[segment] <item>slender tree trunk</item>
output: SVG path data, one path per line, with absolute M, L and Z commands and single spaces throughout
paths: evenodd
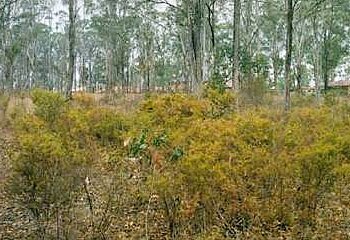
M 202 81 L 208 81 L 210 77 L 209 76 L 209 58 L 210 50 L 207 43 L 207 24 L 206 22 L 202 23 L 203 24 L 200 38 L 201 44 L 201 50 L 202 54 L 201 59 L 201 69 Z
M 118 80 L 119 81 L 121 82 L 122 90 L 123 93 L 127 93 L 127 87 L 125 73 L 125 66 L 126 68 L 125 59 L 125 53 L 123 49 L 120 52 L 120 60 L 118 64 L 119 66 L 119 72 L 116 73 L 119 75 Z M 119 87 L 121 85 L 117 84 L 115 84 Z
M 201 39 L 200 38 L 200 34 L 198 26 L 198 21 L 197 23 L 199 13 L 195 10 L 193 16 L 191 16 L 190 19 L 191 23 L 190 23 L 192 47 L 193 57 L 192 55 L 193 61 L 194 72 L 193 70 L 194 77 L 193 75 L 192 90 L 195 92 L 198 88 L 198 87 L 200 80 L 200 76 L 199 72 L 202 70 L 198 69 L 201 67 L 199 63 L 201 58 L 200 53 L 200 43 Z
M 147 68 L 146 73 L 147 88 L 147 92 L 150 92 L 150 72 L 149 68 Z
M 291 73 L 290 75 L 291 69 L 292 48 L 293 36 L 293 15 L 294 13 L 293 0 L 287 0 L 287 24 L 286 45 L 286 49 L 285 70 L 285 109 L 289 111 L 291 103 L 290 97 L 290 93 Z
M 254 55 L 252 46 L 254 37 L 255 33 L 254 35 L 255 30 L 253 29 L 256 28 L 252 26 L 253 3 L 252 1 L 253 0 L 250 0 L 246 1 L 246 9 L 245 13 L 246 23 L 245 34 L 248 38 L 248 45 L 246 45 L 246 53 L 248 58 L 251 63 L 255 60 L 253 60 L 253 55 Z M 254 81 L 253 80 L 254 77 L 253 72 L 253 67 L 249 67 L 248 70 L 247 77 L 246 77 L 248 81 Z M 259 76 L 259 71 L 257 73 Z M 251 66 L 253 65 L 251 64 L 250 64 Z M 250 84 L 250 82 L 249 83 L 246 84 Z
M 300 95 L 302 92 L 302 66 L 300 61 L 298 59 L 297 68 L 297 74 L 296 78 L 297 82 L 297 91 Z
M 240 81 L 239 77 L 240 75 L 240 32 L 241 12 L 241 4 L 240 0 L 234 0 L 234 31 L 233 35 L 234 39 L 233 44 L 234 44 L 233 49 L 234 52 L 233 57 L 233 87 L 235 91 L 238 91 L 240 87 Z
M 127 95 L 129 93 L 130 83 L 130 65 L 129 60 L 127 60 L 126 69 L 126 91 Z
M 113 59 L 112 54 L 113 56 L 110 44 L 107 44 L 106 64 L 106 82 L 107 86 L 106 87 L 107 89 L 105 90 L 109 90 L 111 89 L 112 81 L 112 65 Z
M 207 3 L 208 24 L 209 26 L 210 35 L 209 37 L 211 45 L 211 52 L 209 61 L 210 65 L 214 65 L 212 66 L 210 74 L 211 76 L 217 72 L 217 65 L 216 46 L 216 22 L 215 7 L 216 1 L 213 1 L 211 4 Z
M 13 76 L 13 63 L 11 57 L 7 57 L 5 61 L 6 61 L 5 68 L 5 82 L 6 84 L 10 84 L 10 89 L 14 90 L 13 78 L 12 74 Z
M 189 55 L 186 47 L 185 38 L 181 32 L 178 32 L 178 38 L 181 45 L 182 58 L 183 62 L 181 74 L 182 74 L 182 80 L 185 82 L 186 86 L 186 92 L 188 92 L 188 94 L 191 90 L 191 82 L 190 77 L 193 75 L 188 73 L 192 72 L 191 71 L 191 66 L 189 66 L 188 62 L 190 62 L 189 57 Z
M 329 57 L 328 43 L 329 39 L 328 38 L 328 33 L 327 29 L 324 29 L 323 38 L 323 49 L 322 66 L 322 75 L 324 83 L 324 87 L 325 93 L 328 89 L 329 76 L 328 65 L 328 55 Z
M 70 100 L 72 98 L 72 94 L 74 78 L 75 62 L 75 43 L 76 39 L 75 32 L 75 0 L 69 0 L 69 62 L 68 77 L 68 81 L 67 96 Z
M 304 38 L 305 34 L 304 33 L 304 22 L 302 22 L 298 32 L 298 42 L 297 49 L 296 54 L 297 52 L 296 62 L 297 62 L 296 66 L 296 70 L 297 76 L 296 75 L 297 85 L 297 91 L 300 95 L 302 92 L 302 86 L 303 68 L 303 61 L 304 43 Z
M 330 70 L 329 64 L 331 56 L 330 42 L 331 42 L 333 36 L 332 36 L 334 20 L 334 8 L 333 1 L 329 1 L 331 9 L 331 14 L 330 19 L 325 21 L 323 29 L 323 46 L 322 67 L 322 72 L 324 84 L 324 88 L 325 92 L 327 91 L 329 86 Z M 325 7 L 326 9 L 326 4 Z
M 316 97 L 317 101 L 319 101 L 320 91 L 319 71 L 319 62 L 318 51 L 317 47 L 315 47 L 313 57 L 313 70 L 315 85 Z
M 271 87 L 275 88 L 277 85 L 279 75 L 281 71 L 280 64 L 279 65 L 280 57 L 279 55 L 280 53 L 278 45 L 277 34 L 277 27 L 273 36 L 272 58 L 273 72 L 273 81 L 270 86 Z
M 92 68 L 91 57 L 88 64 L 88 88 L 87 88 L 89 92 L 90 92 L 94 93 L 93 80 L 93 75 Z
M 4 20 L 3 27 L 4 55 L 5 66 L 4 73 L 5 81 L 5 85 L 9 85 L 8 86 L 9 89 L 14 90 L 13 73 L 14 54 L 10 46 L 11 46 L 11 40 L 12 42 L 11 35 L 11 30 L 7 25 L 6 27 L 5 22 L 9 22 L 11 18 L 12 6 L 12 4 L 8 4 L 4 9 Z

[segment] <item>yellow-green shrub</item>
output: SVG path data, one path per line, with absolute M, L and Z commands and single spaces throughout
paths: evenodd
M 213 117 L 220 117 L 227 113 L 229 113 L 233 111 L 236 103 L 236 98 L 233 93 L 232 91 L 226 90 L 220 91 L 216 89 L 211 87 L 207 87 L 204 92 L 203 97 L 209 100 L 211 108 L 211 112 L 210 112 Z
M 213 119 L 202 113 L 209 109 L 207 101 L 195 100 L 196 104 L 203 105 L 198 114 L 184 114 L 175 106 L 189 105 L 193 99 L 180 98 L 180 104 L 176 103 L 177 99 L 164 97 L 154 98 L 148 102 L 150 108 L 141 108 L 135 120 L 148 127 L 145 143 L 149 144 L 156 132 L 166 132 L 167 140 L 165 148 L 170 149 L 181 147 L 183 154 L 177 161 L 169 162 L 152 180 L 153 191 L 157 191 L 164 201 L 172 204 L 173 218 L 168 220 L 177 226 L 177 231 L 190 232 L 194 234 L 206 224 L 207 228 L 219 226 L 223 232 L 227 226 L 221 225 L 226 221 L 230 222 L 236 234 L 241 231 L 247 232 L 262 228 L 272 236 L 277 236 L 284 231 L 288 234 L 298 234 L 287 230 L 295 226 L 308 227 L 315 223 L 315 214 L 309 210 L 327 202 L 329 195 L 334 189 L 334 170 L 337 165 L 348 160 L 347 133 L 349 128 L 347 119 L 340 112 L 336 115 L 327 107 L 312 108 L 302 107 L 295 108 L 288 114 L 282 112 L 260 108 L 238 112 Z M 222 212 L 223 221 L 215 221 L 215 212 L 220 207 Z M 246 224 L 236 226 L 236 222 L 243 217 Z M 163 151 L 164 157 L 168 159 L 167 151 Z M 163 204 L 163 210 L 168 211 L 167 206 Z
M 33 238 L 38 238 L 44 234 L 50 236 L 46 229 L 49 226 L 43 226 L 41 222 L 48 221 L 57 215 L 57 209 L 59 209 L 61 218 L 71 218 L 66 214 L 73 205 L 74 200 L 80 190 L 85 177 L 84 171 L 86 162 L 82 155 L 78 154 L 57 135 L 46 130 L 42 129 L 35 132 L 19 134 L 18 138 L 19 142 L 19 154 L 13 161 L 13 170 L 11 178 L 9 181 L 8 188 L 12 201 L 28 211 L 30 218 L 34 223 L 35 229 L 31 229 Z
M 65 109 L 66 105 L 66 101 L 63 96 L 58 93 L 49 92 L 44 90 L 36 89 L 31 94 L 33 102 L 35 105 L 35 115 L 36 115 L 41 118 L 48 123 L 51 124 L 54 122 Z
M 112 109 L 80 104 L 72 104 L 51 114 L 51 125 L 47 125 L 48 119 L 39 114 L 18 119 L 16 130 L 21 143 L 21 153 L 15 166 L 19 169 L 26 169 L 21 174 L 37 173 L 39 177 L 48 174 L 57 177 L 66 188 L 72 182 L 79 182 L 81 178 L 69 178 L 74 171 L 79 171 L 94 159 L 98 162 L 100 153 L 104 154 L 103 158 L 110 160 L 109 165 L 113 171 L 122 165 L 120 186 L 125 192 L 123 206 L 139 210 L 138 219 L 145 211 L 149 221 L 153 217 L 167 228 L 167 238 L 188 239 L 216 239 L 233 238 L 252 239 L 305 238 L 315 233 L 320 239 L 328 237 L 321 230 L 325 223 L 332 229 L 345 232 L 344 228 L 328 221 L 327 215 L 343 225 L 346 221 L 346 214 L 342 215 L 335 209 L 348 207 L 349 168 L 350 152 L 350 134 L 349 107 L 345 104 L 337 106 L 297 106 L 288 113 L 274 109 L 257 107 L 233 111 L 230 97 L 222 96 L 210 91 L 204 99 L 179 94 L 156 96 L 151 96 L 143 101 L 137 111 L 125 116 Z M 59 185 L 47 185 L 52 179 L 39 180 L 32 178 L 47 189 L 56 188 L 63 192 Z M 58 163 L 58 170 L 50 167 Z M 55 171 L 66 171 L 56 176 Z M 116 219 L 121 218 L 115 209 Z M 149 238 L 154 237 L 148 230 Z M 97 174 L 104 170 L 96 169 Z M 28 180 L 25 187 L 31 184 Z M 112 176 L 104 176 L 111 180 Z
M 122 116 L 114 111 L 106 108 L 95 108 L 88 112 L 87 117 L 89 122 L 89 126 L 91 134 L 98 139 L 105 145 L 110 145 L 110 144 L 118 146 L 123 146 L 125 132 L 128 130 L 129 126 Z
M 14 130 L 15 128 L 17 134 L 28 133 L 35 134 L 46 129 L 46 122 L 42 119 L 34 115 L 24 115 L 26 116 L 16 118 L 14 124 Z
M 138 117 L 142 124 L 147 124 L 153 126 L 158 126 L 176 128 L 174 127 L 180 126 L 198 118 L 203 118 L 206 116 L 208 109 L 208 102 L 199 100 L 194 97 L 178 94 L 171 94 L 173 95 L 152 96 L 147 99 L 143 102 L 141 104 Z

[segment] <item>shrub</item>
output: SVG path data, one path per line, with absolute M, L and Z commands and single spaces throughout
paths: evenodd
M 205 118 L 208 113 L 208 109 L 209 103 L 206 101 L 202 101 L 192 96 L 188 96 L 181 94 L 170 94 L 172 95 L 151 96 L 143 101 L 140 105 L 137 116 L 136 116 L 138 124 L 142 123 L 142 128 L 153 127 L 169 128 L 174 129 L 178 127 L 185 126 L 193 120 L 198 119 Z
M 54 93 L 38 89 L 37 89 L 32 92 L 31 97 L 32 95 L 33 102 L 35 105 L 35 115 L 36 115 L 41 118 L 49 124 L 52 125 L 53 123 L 65 109 L 66 105 L 66 101 L 63 96 L 57 93 Z
M 31 219 L 35 223 L 35 227 L 32 238 L 41 238 L 44 236 L 54 236 L 57 232 L 52 229 L 57 218 L 66 219 L 64 222 L 68 222 L 73 220 L 69 213 L 72 207 L 75 198 L 78 194 L 85 177 L 83 173 L 84 160 L 80 158 L 56 135 L 45 130 L 41 130 L 34 133 L 26 133 L 20 134 L 18 138 L 20 142 L 19 153 L 18 157 L 13 162 L 13 174 L 10 181 L 9 190 L 12 200 L 28 211 Z M 65 228 L 64 224 L 59 228 Z
M 215 88 L 208 86 L 205 90 L 203 96 L 210 101 L 211 109 L 211 115 L 215 118 L 223 116 L 225 114 L 232 112 L 234 109 L 236 101 L 236 99 L 234 95 L 231 91 L 227 90 L 222 90 L 220 87 L 219 90 L 216 86 Z
M 47 226 L 53 227 L 57 206 L 61 206 L 59 216 L 66 222 L 78 220 L 84 228 L 82 236 L 100 236 L 100 229 L 108 229 L 109 224 L 122 227 L 110 231 L 129 233 L 125 238 L 139 238 L 146 235 L 150 238 L 195 239 L 221 239 L 234 238 L 241 239 L 316 238 L 327 239 L 334 230 L 338 239 L 347 235 L 349 214 L 344 210 L 348 208 L 349 182 L 350 136 L 349 105 L 345 103 L 334 106 L 319 105 L 305 106 L 301 104 L 287 113 L 274 109 L 257 107 L 233 111 L 232 95 L 226 97 L 211 89 L 204 98 L 176 94 L 147 97 L 136 112 L 126 115 L 117 112 L 113 109 L 74 103 L 61 109 L 53 103 L 55 111 L 48 116 L 40 112 L 17 119 L 15 127 L 21 151 L 14 160 L 14 170 L 12 191 L 18 200 L 41 221 L 49 213 Z M 96 187 L 91 195 L 79 192 L 79 186 L 84 186 L 83 179 L 89 169 L 94 173 Z M 69 207 L 73 208 L 82 215 L 68 215 Z M 88 215 L 82 200 L 90 199 Z M 45 110 L 45 104 L 39 103 L 40 108 Z M 97 185 L 102 178 L 105 185 Z M 53 102 L 55 98 L 50 95 L 48 99 Z M 104 187 L 110 184 L 114 187 L 109 189 Z M 97 225 L 97 219 L 104 219 Z
M 129 128 L 127 122 L 123 119 L 124 118 L 112 110 L 108 109 L 100 108 L 96 108 L 88 112 L 87 118 L 89 122 L 89 127 L 92 134 L 104 145 L 111 145 L 122 146 L 124 141 L 124 137 L 125 133 Z

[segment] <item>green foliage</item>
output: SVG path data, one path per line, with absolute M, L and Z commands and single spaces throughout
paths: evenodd
M 207 86 L 207 89 L 212 89 L 217 91 L 221 94 L 223 94 L 227 88 L 227 87 L 226 83 L 224 79 L 217 75 L 215 75 L 212 80 L 211 80 Z
M 224 115 L 233 111 L 233 109 L 235 102 L 236 98 L 232 92 L 224 88 L 223 84 L 225 83 L 221 82 L 215 83 L 215 82 L 211 85 L 207 86 L 204 92 L 203 96 L 204 98 L 209 100 L 210 102 L 211 109 L 210 111 L 210 115 L 215 118 L 216 117 L 220 117 Z
M 184 156 L 184 152 L 182 148 L 178 147 L 175 148 L 175 150 L 174 148 L 170 157 L 170 161 L 176 161 L 180 159 Z
M 129 154 L 133 157 L 137 157 L 142 155 L 143 152 L 148 148 L 147 139 L 147 131 L 143 130 L 141 134 L 138 138 L 135 138 L 131 144 L 130 151 L 129 149 Z
M 54 93 L 38 89 L 37 89 L 32 92 L 32 98 L 33 102 L 35 105 L 35 114 L 39 117 L 41 118 L 48 123 L 51 124 L 54 122 L 65 109 L 66 102 L 64 98 L 64 97 L 57 93 Z
M 161 135 L 155 136 L 155 137 L 152 142 L 152 145 L 156 147 L 160 147 L 165 144 L 167 143 L 168 139 L 167 135 L 164 133 L 159 134 Z
M 267 78 L 268 74 L 269 66 L 269 60 L 267 56 L 261 53 L 256 55 L 255 57 L 250 56 L 249 53 L 244 50 L 243 50 L 241 56 L 242 54 L 241 66 L 242 72 L 248 79 L 253 75 L 257 76 L 261 78 Z

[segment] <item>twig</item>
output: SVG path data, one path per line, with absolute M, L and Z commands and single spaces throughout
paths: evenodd
M 87 176 L 84 182 L 84 188 L 87 198 L 89 206 L 91 218 L 91 225 L 94 229 L 94 215 L 93 202 L 88 189 L 89 179 Z

